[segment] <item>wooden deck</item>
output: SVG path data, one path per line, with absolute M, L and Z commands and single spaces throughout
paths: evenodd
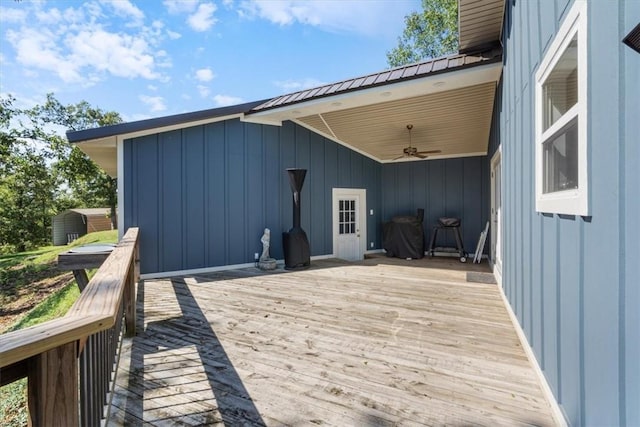
M 496 285 L 466 282 L 466 269 L 485 271 L 486 266 L 463 265 L 453 259 L 428 259 L 415 261 L 375 258 L 354 264 L 336 260 L 314 261 L 311 270 L 265 274 L 254 268 L 169 279 L 147 280 L 139 285 L 138 336 L 125 341 L 109 425 L 286 425 L 381 426 L 404 425 L 554 425 L 551 411 L 517 337 Z

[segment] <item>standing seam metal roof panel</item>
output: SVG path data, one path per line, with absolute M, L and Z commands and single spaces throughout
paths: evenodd
M 343 93 L 369 87 L 378 86 L 404 80 L 421 77 L 430 74 L 452 70 L 466 66 L 472 66 L 501 61 L 501 48 L 493 48 L 486 51 L 471 55 L 460 54 L 428 60 L 420 63 L 408 65 L 389 70 L 385 70 L 378 73 L 359 77 L 318 87 L 280 96 L 253 108 L 248 113 L 261 111 L 312 99 L 327 96 L 338 93 Z

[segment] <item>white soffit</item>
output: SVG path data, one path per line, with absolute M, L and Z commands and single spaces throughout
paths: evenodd
M 498 42 L 501 37 L 505 4 L 505 0 L 459 0 L 459 51 L 463 52 Z
M 116 137 L 112 136 L 106 138 L 88 141 L 75 144 L 78 148 L 86 154 L 109 175 L 113 177 L 117 177 L 117 154 Z

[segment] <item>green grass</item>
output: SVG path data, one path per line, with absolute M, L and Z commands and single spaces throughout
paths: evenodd
M 0 422 L 3 426 L 10 427 L 22 427 L 27 425 L 28 413 L 26 409 L 26 386 L 27 380 L 24 378 L 0 388 Z
M 86 244 L 95 243 L 116 243 L 118 238 L 118 234 L 117 230 L 110 230 L 108 231 L 103 231 L 90 233 L 74 241 L 72 244 L 64 246 L 50 246 L 43 248 L 43 252 L 37 254 L 32 258 L 31 262 L 38 264 L 48 263 L 56 260 L 59 254 L 68 250 L 73 247 L 81 246 Z
M 10 327 L 7 332 L 21 329 L 36 325 L 62 316 L 65 314 L 77 299 L 80 294 L 78 287 L 74 281 L 59 291 L 51 295 L 39 304 L 24 317 Z
M 21 264 L 46 264 L 55 261 L 60 253 L 64 252 L 70 249 L 70 248 L 92 243 L 117 243 L 117 230 L 104 231 L 90 233 L 76 240 L 71 245 L 53 246 L 49 246 L 41 247 L 35 250 L 13 254 L 0 255 L 0 270 L 6 269 Z
M 66 251 L 71 247 L 92 243 L 117 243 L 117 230 L 92 233 L 84 236 L 67 246 L 49 246 L 22 253 L 0 256 L 0 281 L 11 280 L 13 285 L 17 287 L 34 280 L 41 276 L 46 270 L 51 270 L 51 266 L 59 253 Z M 79 294 L 77 284 L 73 281 L 57 292 L 51 295 L 37 305 L 25 316 L 12 325 L 7 332 L 29 327 L 63 316 L 78 298 Z M 22 379 L 0 388 L 0 425 L 8 427 L 22 427 L 27 425 L 26 392 L 27 394 L 26 379 Z M 94 270 L 89 272 L 89 278 L 96 272 Z

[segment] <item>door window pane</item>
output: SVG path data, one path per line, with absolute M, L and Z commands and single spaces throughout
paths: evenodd
M 356 230 L 355 200 L 339 200 L 339 234 L 355 234 Z

